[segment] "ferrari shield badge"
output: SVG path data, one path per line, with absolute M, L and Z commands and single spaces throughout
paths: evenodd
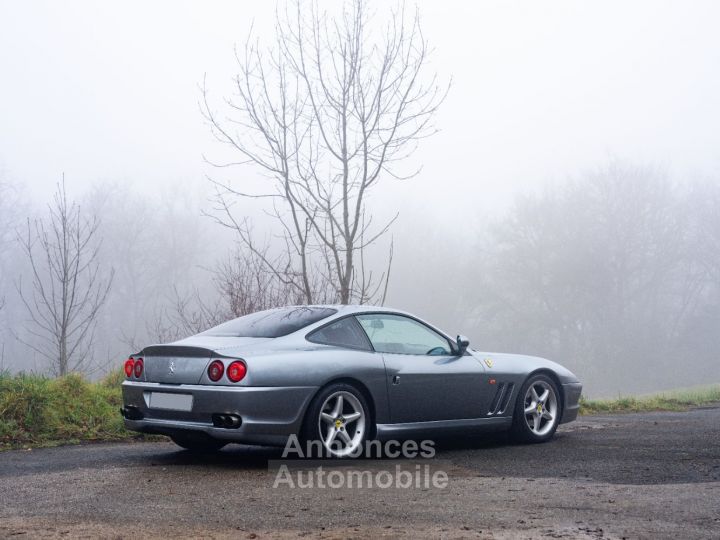
M 492 368 L 493 366 L 493 360 L 490 358 L 484 358 L 484 362 L 488 368 Z

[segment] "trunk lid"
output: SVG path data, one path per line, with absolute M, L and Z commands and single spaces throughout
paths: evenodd
M 207 348 L 166 345 L 159 345 L 145 348 L 143 352 L 144 358 L 144 369 L 146 381 L 151 382 L 178 384 L 198 384 L 202 377 L 210 361 L 213 351 Z
M 194 336 L 172 344 L 164 345 L 154 345 L 145 348 L 141 354 L 144 359 L 144 372 L 146 381 L 169 384 L 199 384 L 203 377 L 211 360 L 218 357 L 239 357 L 251 349 L 273 339 L 266 338 L 219 337 L 203 336 Z

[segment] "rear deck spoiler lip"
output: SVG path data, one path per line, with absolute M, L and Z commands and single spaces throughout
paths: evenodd
M 142 350 L 141 355 L 148 356 L 161 356 L 188 357 L 209 358 L 219 354 L 211 349 L 193 346 L 169 345 L 154 345 L 146 347 Z
M 236 355 L 227 355 L 220 352 L 222 349 L 215 350 L 207 348 L 194 346 L 172 345 L 153 345 L 145 348 L 139 353 L 132 356 L 149 357 L 186 357 L 191 358 L 193 357 L 206 359 L 213 358 L 231 358 L 235 359 L 240 357 Z

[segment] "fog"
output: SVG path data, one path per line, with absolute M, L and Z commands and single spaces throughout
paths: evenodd
M 473 348 L 549 356 L 568 366 L 585 382 L 587 396 L 613 396 L 720 381 L 716 352 L 720 343 L 720 131 L 720 36 L 716 30 L 720 7 L 716 2 L 440 2 L 418 1 L 422 33 L 431 48 L 423 81 L 451 88 L 432 119 L 438 132 L 419 141 L 418 149 L 400 163 L 401 172 L 420 171 L 409 180 L 383 175 L 364 203 L 378 226 L 398 214 L 390 229 L 367 249 L 366 260 L 377 278 L 386 268 L 391 243 L 393 255 L 385 305 L 414 312 L 452 334 L 468 334 Z M 293 292 L 265 282 L 269 297 L 238 300 L 238 280 L 250 273 L 237 232 L 220 225 L 214 180 L 242 190 L 263 189 L 268 174 L 254 165 L 216 168 L 211 163 L 240 160 L 216 138 L 203 108 L 203 84 L 212 105 L 225 118 L 224 100 L 234 95 L 232 80 L 239 72 L 233 48 L 242 48 L 251 29 L 262 45 L 275 41 L 275 4 L 266 2 L 1 2 L 0 8 L 0 370 L 53 372 L 26 301 L 32 286 L 32 266 L 22 246 L 29 220 L 47 220 L 54 193 L 64 174 L 67 197 L 78 204 L 82 216 L 97 216 L 97 279 L 113 281 L 95 320 L 86 372 L 94 378 L 115 367 L 139 346 L 181 337 L 250 306 L 294 298 Z M 275 253 L 282 245 L 266 200 L 235 198 L 233 212 L 252 222 L 252 231 Z M 370 2 L 372 28 L 380 33 L 389 13 L 386 3 Z

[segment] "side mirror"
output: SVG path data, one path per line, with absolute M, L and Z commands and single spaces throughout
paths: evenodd
M 470 343 L 468 338 L 462 335 L 458 335 L 457 338 L 458 355 L 463 356 L 466 351 Z

